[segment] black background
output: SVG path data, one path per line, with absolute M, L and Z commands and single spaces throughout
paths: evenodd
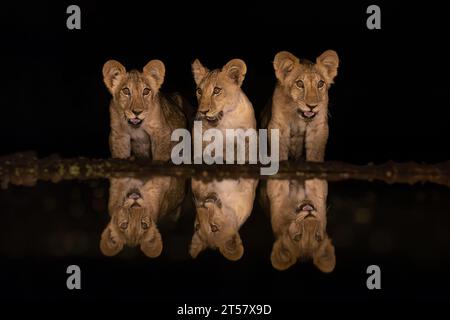
M 110 96 L 102 81 L 101 68 L 108 59 L 120 60 L 128 69 L 140 69 L 150 60 L 156 58 L 164 60 L 167 71 L 163 91 L 180 91 L 195 105 L 194 86 L 189 64 L 197 57 L 209 68 L 220 67 L 233 58 L 243 58 L 249 69 L 243 87 L 253 104 L 257 115 L 270 97 L 275 83 L 272 61 L 278 51 L 287 50 L 301 57 L 313 60 L 326 49 L 334 49 L 340 56 L 339 74 L 330 92 L 330 134 L 326 159 L 363 163 L 389 160 L 406 161 L 411 160 L 432 162 L 450 159 L 450 152 L 445 143 L 450 133 L 448 122 L 449 111 L 448 82 L 448 36 L 447 17 L 442 2 L 413 3 L 409 2 L 387 3 L 376 2 L 382 9 L 382 30 L 368 30 L 366 26 L 366 7 L 373 2 L 345 3 L 317 1 L 235 2 L 200 2 L 174 3 L 150 1 L 104 2 L 88 1 L 2 4 L 0 22 L 2 75 L 2 123 L 0 127 L 1 154 L 32 149 L 44 156 L 50 153 L 59 153 L 65 156 L 79 156 L 108 157 L 109 153 L 107 139 L 109 131 L 108 107 Z M 80 6 L 82 14 L 81 30 L 67 30 L 66 25 L 66 7 L 74 2 Z
M 271 60 L 279 50 L 288 50 L 300 57 L 312 60 L 327 49 L 336 50 L 340 58 L 339 74 L 330 92 L 330 134 L 326 158 L 357 163 L 396 161 L 438 162 L 450 159 L 447 139 L 450 135 L 448 84 L 448 19 L 443 2 L 345 2 L 301 1 L 234 2 L 224 1 L 173 3 L 151 1 L 99 2 L 94 1 L 2 3 L 0 8 L 1 62 L 1 97 L 0 154 L 34 149 L 41 157 L 55 152 L 65 156 L 108 157 L 109 116 L 108 112 L 109 94 L 102 81 L 101 68 L 108 59 L 120 60 L 128 69 L 141 69 L 149 60 L 157 58 L 165 62 L 167 72 L 163 91 L 180 91 L 195 105 L 194 86 L 189 64 L 197 57 L 209 68 L 220 67 L 233 58 L 240 58 L 247 62 L 248 71 L 243 87 L 254 106 L 257 115 L 270 97 L 275 83 Z M 267 218 L 258 213 L 243 227 L 244 238 L 251 242 L 242 262 L 232 264 L 211 251 L 193 262 L 185 257 L 176 263 L 164 256 L 149 263 L 146 257 L 109 259 L 100 256 L 97 241 L 107 219 L 106 215 L 70 220 L 55 215 L 48 226 L 39 219 L 39 194 L 54 194 L 69 207 L 91 201 L 93 186 L 42 184 L 40 193 L 30 189 L 12 188 L 2 193 L 3 203 L 10 204 L 1 217 L 15 226 L 3 232 L 2 241 L 2 298 L 49 299 L 65 298 L 69 301 L 89 298 L 147 299 L 172 301 L 165 314 L 171 314 L 178 303 L 194 301 L 260 303 L 282 301 L 288 310 L 296 310 L 300 298 L 310 301 L 319 298 L 326 301 L 372 301 L 396 299 L 443 299 L 448 296 L 448 219 L 444 219 L 448 205 L 448 190 L 427 185 L 413 190 L 416 201 L 407 206 L 412 189 L 405 187 L 367 187 L 384 202 L 373 212 L 382 226 L 391 226 L 391 215 L 401 213 L 390 233 L 403 239 L 406 231 L 413 244 L 406 241 L 395 250 L 375 254 L 363 245 L 368 233 L 377 229 L 375 225 L 359 231 L 361 235 L 349 248 L 339 248 L 337 269 L 330 275 L 322 275 L 310 265 L 301 265 L 282 274 L 271 268 L 268 257 L 272 239 Z M 91 234 L 90 255 L 54 256 L 38 245 L 41 235 L 73 231 L 75 227 Z M 380 292 L 368 291 L 361 281 L 366 278 L 365 267 L 373 262 L 382 265 L 385 288 Z M 65 290 L 65 267 L 72 263 L 79 264 L 83 270 L 83 290 L 75 292 Z M 346 202 L 359 197 L 360 184 L 348 185 L 331 185 L 330 194 L 339 191 L 331 203 Z M 79 4 L 82 14 L 82 30 L 67 30 L 65 10 L 69 4 Z M 366 7 L 374 3 L 380 5 L 382 13 L 382 30 L 366 29 Z M 83 189 L 86 199 L 65 199 L 75 188 Z M 331 229 L 343 215 L 330 219 Z M 407 218 L 415 211 L 419 215 L 413 220 Z M 165 309 L 165 304 L 155 304 L 155 309 Z M 55 212 L 66 212 L 63 206 L 55 208 Z M 21 198 L 20 210 L 13 199 Z M 191 232 L 192 214 L 186 227 Z M 251 243 L 260 248 L 252 253 Z M 408 228 L 403 229 L 403 222 L 408 221 Z M 85 215 L 93 214 L 86 208 Z

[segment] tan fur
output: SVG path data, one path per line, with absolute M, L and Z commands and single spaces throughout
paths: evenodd
M 196 258 L 200 252 L 209 247 L 214 249 L 218 248 L 222 255 L 228 259 L 234 261 L 239 259 L 243 256 L 244 248 L 239 234 L 239 230 L 251 213 L 253 205 L 257 183 L 256 179 L 244 179 L 215 181 L 206 183 L 199 180 L 192 179 L 192 188 L 195 200 L 196 210 L 195 228 L 190 247 L 190 253 L 193 258 Z
M 238 231 L 252 211 L 257 179 L 246 179 L 215 181 L 206 183 L 199 180 L 192 179 L 192 188 L 196 205 L 196 214 L 195 231 L 191 242 L 190 253 L 193 258 L 197 257 L 199 253 L 208 247 L 213 248 L 218 248 L 225 258 L 235 261 L 242 257 L 244 248 Z M 225 138 L 226 129 L 256 129 L 256 122 L 253 107 L 241 88 L 246 72 L 246 65 L 241 59 L 232 59 L 221 69 L 210 71 L 201 64 L 199 60 L 195 60 L 192 65 L 192 71 L 197 87 L 198 110 L 196 120 L 202 120 L 203 130 L 214 128 L 220 130 Z M 246 143 L 246 154 L 248 154 L 248 143 Z M 225 147 L 224 143 L 224 160 L 226 160 Z
M 120 252 L 124 245 L 133 246 L 140 245 L 141 250 L 149 257 L 156 257 L 160 255 L 163 247 L 161 235 L 158 229 L 158 221 L 170 214 L 178 215 L 181 209 L 180 205 L 183 200 L 185 191 L 185 185 L 183 180 L 170 177 L 158 177 L 146 181 L 130 178 L 111 179 L 109 205 L 109 212 L 111 219 L 101 236 L 100 247 L 102 253 L 108 256 L 113 256 Z M 139 198 L 133 199 L 132 194 L 140 194 Z
M 111 153 L 114 158 L 127 158 L 132 155 L 138 157 L 151 157 L 156 160 L 166 161 L 170 159 L 171 148 L 176 144 L 170 141 L 171 132 L 177 128 L 187 128 L 186 112 L 189 107 L 179 95 L 165 96 L 159 91 L 165 76 L 165 65 L 159 60 L 152 60 L 144 67 L 142 72 L 134 70 L 127 72 L 124 66 L 117 61 L 111 60 L 106 62 L 103 68 L 104 83 L 112 95 L 110 106 L 111 127 L 110 140 Z M 139 124 L 131 124 L 130 122 L 139 119 Z
M 263 112 L 262 121 L 262 127 L 270 129 L 280 129 L 280 160 L 298 160 L 303 157 L 308 161 L 324 161 L 326 143 L 328 138 L 328 90 L 337 74 L 339 60 L 335 51 L 328 50 L 318 57 L 315 64 L 305 60 L 301 61 L 291 53 L 284 51 L 277 53 L 273 62 L 276 77 L 278 81 L 274 91 L 271 105 Z M 308 112 L 312 112 L 316 115 L 310 118 L 305 116 Z
M 267 196 L 275 242 L 272 249 L 271 260 L 273 267 L 279 270 L 285 270 L 300 260 L 312 259 L 318 269 L 327 273 L 333 271 L 336 262 L 334 248 L 326 232 L 326 225 L 327 221 L 326 212 L 327 184 L 326 180 L 312 179 L 303 183 L 295 180 L 267 180 Z M 303 210 L 305 204 L 312 206 L 313 211 Z
M 210 71 L 204 67 L 197 58 L 192 65 L 192 71 L 197 87 L 196 93 L 198 102 L 198 107 L 196 120 L 201 120 L 204 131 L 210 128 L 215 128 L 222 131 L 224 138 L 226 129 L 256 129 L 256 121 L 253 106 L 241 88 L 247 70 L 245 62 L 239 59 L 234 59 L 228 62 L 223 68 Z M 256 132 L 252 135 L 256 137 Z M 248 144 L 245 149 L 248 150 Z

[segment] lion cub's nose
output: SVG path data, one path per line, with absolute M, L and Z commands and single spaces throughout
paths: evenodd
M 135 116 L 139 116 L 142 112 L 143 111 L 136 111 L 134 110 L 132 111 Z
M 311 111 L 318 105 L 316 104 L 312 105 L 314 104 L 306 104 L 306 105 Z

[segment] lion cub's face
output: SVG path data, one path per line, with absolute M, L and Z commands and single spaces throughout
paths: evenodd
M 234 59 L 230 61 L 221 69 L 210 71 L 204 67 L 197 58 L 192 65 L 193 76 L 197 86 L 196 93 L 199 105 L 198 108 L 196 120 L 206 120 L 210 125 L 215 126 L 219 123 L 224 114 L 233 110 L 236 106 L 237 100 L 239 96 L 240 89 L 246 73 L 246 64 L 241 59 Z
M 222 208 L 222 204 L 215 194 L 210 194 L 204 199 L 196 199 L 196 209 L 197 213 L 194 225 L 195 230 L 190 247 L 190 253 L 193 258 L 196 258 L 200 252 L 207 248 L 218 249 L 227 259 L 235 261 L 241 258 L 243 254 L 243 247 L 241 239 L 239 235 L 237 222 L 231 215 L 226 215 Z
M 334 247 L 326 232 L 326 210 L 327 182 L 322 180 L 314 179 L 306 181 L 303 188 L 297 181 L 289 182 L 289 191 L 284 187 L 285 193 L 281 192 L 276 197 L 271 199 L 271 201 L 282 201 L 283 205 L 277 209 L 283 212 L 271 212 L 272 220 L 273 225 L 277 223 L 278 233 L 272 251 L 271 257 L 272 265 L 279 270 L 285 270 L 294 264 L 298 260 L 303 260 L 312 259 L 314 264 L 323 272 L 330 272 L 334 269 L 335 263 L 335 258 Z M 276 182 L 271 182 L 272 185 L 268 184 L 268 192 L 276 193 L 284 189 Z
M 275 56 L 274 63 L 275 74 L 284 92 L 294 103 L 296 107 L 296 112 L 300 118 L 306 121 L 312 121 L 319 114 L 326 115 L 328 110 L 328 90 L 334 79 L 337 74 L 339 60 L 335 51 L 328 50 L 318 57 L 315 64 L 305 60 L 300 62 L 298 58 L 286 51 L 280 52 Z
M 139 189 L 134 188 L 120 194 L 121 200 L 112 208 L 110 214 L 112 219 L 103 232 L 101 239 L 100 248 L 104 255 L 111 256 L 115 255 L 122 250 L 123 246 L 126 245 L 133 247 L 139 245 L 142 251 L 149 257 L 155 257 L 159 256 L 162 250 L 162 241 L 161 236 L 157 228 L 156 223 L 152 218 L 150 212 L 151 209 L 144 198 Z
M 165 72 L 165 66 L 160 60 L 151 60 L 144 68 L 142 73 L 135 70 L 128 72 L 122 64 L 114 60 L 108 60 L 103 67 L 103 72 L 104 82 L 112 95 L 115 102 L 121 112 L 123 112 L 124 118 L 130 126 L 136 128 L 140 126 L 150 110 L 155 106 L 155 98 L 164 80 Z

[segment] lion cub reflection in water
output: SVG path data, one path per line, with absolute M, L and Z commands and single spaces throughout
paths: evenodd
M 204 182 L 200 180 L 192 179 L 192 188 L 196 209 L 195 229 L 190 248 L 190 255 L 195 259 L 201 251 L 208 247 L 218 249 L 226 259 L 235 261 L 242 257 L 244 250 L 242 242 L 239 234 L 239 230 L 251 213 L 255 196 L 255 191 L 258 181 L 254 179 L 228 179 L 220 181 Z M 226 136 L 227 129 L 240 129 L 249 131 L 249 141 L 252 137 L 256 138 L 256 122 L 253 107 L 241 88 L 247 69 L 245 62 L 239 59 L 232 59 L 223 68 L 210 71 L 196 59 L 192 65 L 192 71 L 197 87 L 196 93 L 199 105 L 196 118 L 207 129 L 214 128 L 221 131 Z M 245 159 L 249 158 L 249 146 L 250 142 L 245 142 Z M 203 143 L 202 152 L 206 149 Z M 226 162 L 226 151 L 223 153 Z M 193 133 L 195 139 L 196 134 L 195 129 Z M 237 149 L 235 143 L 235 155 Z
M 195 230 L 190 247 L 190 254 L 193 258 L 197 257 L 199 253 L 208 247 L 215 249 L 218 248 L 222 255 L 228 259 L 234 261 L 238 260 L 242 257 L 244 250 L 242 242 L 239 234 L 239 230 L 251 213 L 255 196 L 255 191 L 257 184 L 257 179 L 241 179 L 234 180 L 228 179 L 227 180 L 208 182 L 192 179 L 192 187 L 196 209 Z
M 300 260 L 312 259 L 315 266 L 324 273 L 332 272 L 336 264 L 334 247 L 326 232 L 326 203 L 328 187 L 326 180 L 312 179 L 303 182 L 292 180 L 268 180 L 266 190 L 268 203 L 265 204 L 270 208 L 270 216 L 275 239 L 271 255 L 271 260 L 273 267 L 279 270 L 285 270 Z
M 163 246 L 161 236 L 157 225 L 160 220 L 166 217 L 178 217 L 181 210 L 181 204 L 184 198 L 185 192 L 185 180 L 169 177 L 158 177 L 147 180 L 143 180 L 131 178 L 112 178 L 110 186 L 109 211 L 111 219 L 101 236 L 100 247 L 103 254 L 107 256 L 114 256 L 122 250 L 124 245 L 133 247 L 139 245 L 144 254 L 149 257 L 157 257 L 161 254 Z

